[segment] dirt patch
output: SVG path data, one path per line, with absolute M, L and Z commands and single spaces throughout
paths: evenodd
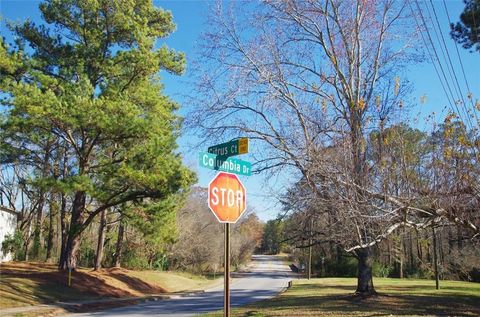
M 12 307 L 38 303 L 51 303 L 57 301 L 76 301 L 89 299 L 132 297 L 166 293 L 166 289 L 131 275 L 129 270 L 116 268 L 96 271 L 81 268 L 72 272 L 71 287 L 68 286 L 68 271 L 58 271 L 56 265 L 52 264 L 32 262 L 8 262 L 0 265 L 0 295 L 1 299 L 0 307 Z

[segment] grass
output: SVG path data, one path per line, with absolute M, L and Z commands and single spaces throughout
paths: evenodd
M 295 280 L 291 289 L 272 299 L 262 301 L 239 308 L 233 309 L 232 316 L 258 317 L 271 316 L 421 316 L 480 316 L 480 284 L 456 281 L 440 281 L 440 290 L 435 290 L 435 281 L 423 280 L 376 278 L 374 283 L 379 295 L 367 298 L 362 298 L 352 295 L 356 285 L 356 278 L 320 278 L 322 279 L 302 280 Z M 215 312 L 204 316 L 222 316 L 222 312 Z
M 67 273 L 58 271 L 55 265 L 51 264 L 31 262 L 9 262 L 0 264 L 0 309 L 33 305 L 53 303 L 59 301 L 71 301 L 94 300 L 109 298 L 133 297 L 164 294 L 174 292 L 204 289 L 218 282 L 204 277 L 178 272 L 140 271 L 134 271 L 123 269 L 103 269 L 97 272 L 90 269 L 81 268 L 77 271 L 72 273 L 72 284 L 70 288 L 67 284 Z
M 201 290 L 206 288 L 212 285 L 213 279 L 202 276 L 190 274 L 185 272 L 169 272 L 147 271 L 131 271 L 130 274 L 131 276 L 136 277 L 143 280 L 147 280 L 151 283 L 163 288 L 168 292 L 177 292 L 197 290 Z M 221 277 L 221 274 L 216 276 Z

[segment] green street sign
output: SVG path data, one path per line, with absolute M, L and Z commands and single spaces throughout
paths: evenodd
M 242 175 L 251 176 L 251 163 L 243 160 L 232 158 L 228 158 L 210 153 L 200 152 L 199 159 L 199 166 L 207 168 L 214 170 L 222 171 Z
M 234 156 L 236 155 L 248 153 L 248 138 L 239 138 L 239 139 L 216 145 L 212 146 L 208 148 L 208 152 L 219 156 L 226 157 Z

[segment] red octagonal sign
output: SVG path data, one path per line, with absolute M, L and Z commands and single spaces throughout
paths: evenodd
M 208 205 L 220 223 L 235 223 L 239 219 L 246 209 L 246 189 L 236 175 L 224 172 L 219 172 L 209 184 L 208 193 Z

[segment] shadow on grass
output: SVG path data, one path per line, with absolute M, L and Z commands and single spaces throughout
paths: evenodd
M 306 291 L 311 291 L 320 292 L 320 293 L 324 290 L 330 290 L 332 289 L 345 291 L 353 293 L 355 291 L 356 287 L 355 285 L 336 285 L 328 284 L 324 285 L 320 283 L 321 284 L 308 284 L 294 285 L 292 288 L 293 291 L 297 290 Z
M 443 294 L 433 295 L 429 294 L 415 295 L 381 295 L 364 298 L 348 294 L 343 295 L 294 296 L 296 295 L 289 296 L 288 293 L 270 300 L 256 303 L 248 306 L 249 312 L 256 312 L 261 311 L 272 312 L 277 311 L 308 312 L 317 315 L 330 314 L 334 313 L 339 316 L 349 315 L 372 316 L 378 316 L 393 315 L 397 316 L 406 315 L 429 315 L 452 316 L 480 316 L 480 305 L 476 296 L 451 296 Z M 261 315 L 250 315 L 246 314 L 243 316 L 263 316 Z M 329 286 L 335 289 L 336 286 Z
M 149 284 L 138 278 L 119 273 L 110 273 L 109 276 L 118 280 L 129 286 L 130 289 L 146 294 L 153 294 L 164 293 L 168 292 L 163 288 L 158 286 L 156 286 Z

